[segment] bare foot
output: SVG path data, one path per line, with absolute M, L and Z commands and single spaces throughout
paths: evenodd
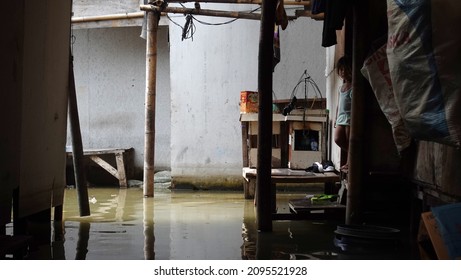
M 348 171 L 348 164 L 346 164 L 340 167 L 340 169 L 341 171 L 346 172 Z

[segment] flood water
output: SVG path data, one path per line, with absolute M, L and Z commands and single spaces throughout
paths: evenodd
M 330 221 L 313 221 L 299 220 L 273 221 L 273 232 L 258 232 L 255 217 L 255 209 L 253 201 L 244 199 L 242 192 L 203 191 L 184 191 L 156 190 L 153 198 L 144 198 L 142 188 L 89 188 L 91 216 L 79 217 L 77 193 L 76 189 L 66 189 L 64 204 L 64 220 L 62 224 L 51 223 L 51 242 L 35 246 L 29 252 L 27 259 L 50 259 L 125 260 L 224 260 L 269 259 L 352 259 L 407 258 L 406 254 L 399 253 L 392 256 L 378 253 L 351 255 L 334 245 L 335 232 L 338 222 Z M 282 193 L 277 195 L 278 213 L 289 212 L 288 200 L 304 197 L 302 193 Z

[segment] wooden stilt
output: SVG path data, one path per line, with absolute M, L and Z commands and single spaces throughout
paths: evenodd
M 155 110 L 156 88 L 156 75 L 157 53 L 157 37 L 158 25 L 160 17 L 160 12 L 156 11 L 147 11 L 147 29 L 146 52 L 146 84 L 145 107 L 145 131 L 144 154 L 144 168 L 143 181 L 144 183 L 143 188 L 145 197 L 154 197 L 154 176 L 155 134 Z
M 80 129 L 75 83 L 73 68 L 73 57 L 70 53 L 69 74 L 69 85 L 70 83 L 68 102 L 68 115 L 72 146 L 73 162 L 75 179 L 75 183 L 77 191 L 80 216 L 90 216 L 90 210 L 88 196 L 88 192 L 84 170 L 84 162 L 83 149 Z
M 271 187 L 271 179 L 272 125 L 272 87 L 273 79 L 272 74 L 273 64 L 273 41 L 274 33 L 275 15 L 277 0 L 264 0 L 262 4 L 260 35 L 259 46 L 258 71 L 258 111 L 258 137 L 257 144 L 258 148 L 257 165 L 257 181 L 256 185 L 257 207 L 257 216 L 258 230 L 263 231 L 272 231 L 272 212 L 273 198 Z

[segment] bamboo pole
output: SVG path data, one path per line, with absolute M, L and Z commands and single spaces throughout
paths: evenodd
M 157 56 L 157 33 L 160 16 L 160 12 L 156 11 L 147 11 L 147 29 L 146 52 L 146 83 L 145 106 L 145 130 L 144 153 L 144 159 L 143 190 L 145 197 L 154 197 L 154 176 L 155 168 L 154 170 L 155 140 L 155 120 L 156 78 Z
M 163 13 L 191 14 L 195 15 L 210 16 L 216 17 L 237 18 L 253 20 L 261 20 L 261 14 L 235 11 L 225 11 L 202 9 L 189 8 L 175 7 L 169 7 L 161 8 L 156 6 L 146 5 L 140 5 L 140 9 L 144 11 L 160 11 Z M 296 16 L 288 16 L 288 20 L 293 20 L 297 18 Z
M 240 18 L 256 20 L 260 20 L 260 15 L 258 14 L 242 12 L 234 11 L 220 11 L 216 10 L 198 9 L 193 8 L 171 7 L 159 8 L 159 7 L 148 5 L 141 5 L 140 8 L 144 11 L 161 11 L 167 13 L 191 14 L 199 15 L 219 17 Z
M 71 22 L 74 23 L 92 22 L 97 21 L 115 20 L 128 19 L 139 18 L 143 18 L 143 17 L 145 13 L 143 12 L 134 12 L 132 13 L 111 14 L 105 15 L 90 16 L 80 17 L 72 17 Z
M 274 35 L 275 15 L 277 0 L 264 0 L 262 5 L 258 65 L 258 113 L 258 134 L 257 147 L 258 151 L 257 162 L 257 180 L 256 185 L 257 207 L 257 216 L 258 230 L 263 231 L 272 231 L 272 225 L 273 199 L 276 199 L 272 194 L 271 174 L 272 130 L 272 87 L 273 79 L 272 75 L 273 63 L 273 41 Z
M 79 120 L 74 76 L 73 67 L 73 57 L 70 53 L 69 72 L 69 82 L 70 84 L 68 100 L 69 109 L 68 107 L 69 124 L 72 146 L 72 154 L 76 187 L 80 214 L 80 216 L 90 216 L 90 210 L 88 196 L 88 192 L 84 170 L 84 163 L 83 148 L 82 144 Z
M 168 3 L 186 3 L 190 2 L 207 3 L 231 4 L 262 4 L 263 0 L 169 0 Z M 298 6 L 309 6 L 311 5 L 311 1 L 284 1 L 285 6 L 289 5 Z

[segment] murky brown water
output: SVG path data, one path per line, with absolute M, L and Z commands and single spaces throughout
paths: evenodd
M 251 259 L 333 259 L 350 258 L 333 245 L 334 231 L 338 225 L 334 222 L 292 221 L 274 221 L 272 233 L 258 233 L 255 221 L 255 208 L 252 200 L 245 200 L 241 192 L 176 191 L 158 190 L 153 198 L 144 198 L 142 189 L 92 188 L 89 191 L 91 216 L 79 217 L 76 189 L 66 189 L 64 208 L 64 221 L 62 225 L 54 225 L 53 234 L 50 244 L 46 244 L 33 248 L 27 258 L 32 259 L 48 259 L 135 260 L 148 259 L 171 260 L 228 260 Z M 277 194 L 277 203 L 279 212 L 288 212 L 287 200 L 299 198 L 304 194 L 297 194 Z M 368 257 L 358 256 L 363 259 Z

